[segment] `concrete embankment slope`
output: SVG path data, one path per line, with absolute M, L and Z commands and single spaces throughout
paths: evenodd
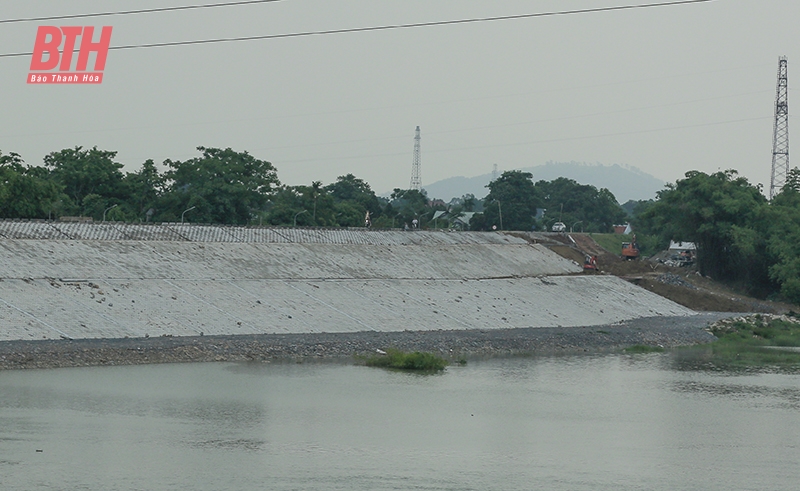
M 77 224 L 0 222 L 0 340 L 107 338 L 210 335 L 382 331 L 462 330 L 512 328 L 592 326 L 651 316 L 686 316 L 694 312 L 612 276 L 579 276 L 580 267 L 543 247 L 501 233 L 465 233 L 349 230 L 252 229 L 172 224 L 160 225 Z

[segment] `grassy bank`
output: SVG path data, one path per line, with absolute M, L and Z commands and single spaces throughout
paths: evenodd
M 445 359 L 431 353 L 417 352 L 405 352 L 395 349 L 388 349 L 385 354 L 374 355 L 364 360 L 367 366 L 381 367 L 406 370 L 425 371 L 439 371 L 444 370 L 448 363 Z
M 617 255 L 621 254 L 622 243 L 631 241 L 631 235 L 591 233 L 589 235 L 599 246 L 613 254 Z
M 717 323 L 711 326 L 710 330 L 718 339 L 715 343 L 681 350 L 679 354 L 685 357 L 696 357 L 701 361 L 722 367 L 783 367 L 800 368 L 800 318 L 755 315 L 745 318 L 741 318 Z
M 608 233 L 604 234 L 598 233 L 590 233 L 589 236 L 599 245 L 604 249 L 615 255 L 621 255 L 622 243 L 632 241 L 633 235 L 627 234 L 614 234 Z M 637 243 L 642 254 L 646 256 L 652 255 L 661 250 L 663 244 L 659 244 L 658 238 L 654 236 L 639 234 L 637 237 Z

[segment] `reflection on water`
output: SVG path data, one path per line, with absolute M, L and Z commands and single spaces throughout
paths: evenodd
M 669 354 L 489 359 L 472 360 L 466 367 L 452 366 L 441 376 L 424 376 L 337 363 L 299 364 L 201 364 L 0 372 L 0 484 L 2 489 L 174 490 L 263 489 L 373 490 L 390 489 L 473 490 L 541 489 L 560 490 L 795 489 L 800 479 L 800 375 L 789 373 L 726 373 L 677 369 Z

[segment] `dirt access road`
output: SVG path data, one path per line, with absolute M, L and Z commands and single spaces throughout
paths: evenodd
M 586 254 L 597 255 L 600 272 L 586 274 L 611 274 L 622 278 L 648 290 L 697 311 L 736 312 L 756 312 L 782 314 L 798 308 L 789 304 L 761 300 L 741 294 L 709 278 L 701 276 L 694 267 L 671 267 L 653 260 L 623 260 L 619 251 L 611 252 L 602 248 L 587 234 L 574 233 L 553 237 L 560 245 L 549 245 L 550 249 L 564 257 L 582 264 Z

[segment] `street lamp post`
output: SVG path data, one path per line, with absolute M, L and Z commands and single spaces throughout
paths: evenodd
M 493 199 L 492 202 L 496 202 L 498 205 L 499 218 L 500 226 L 500 230 L 503 230 L 503 221 L 502 214 L 501 203 L 499 200 L 495 199 Z
M 573 230 L 576 225 L 582 223 L 582 221 L 576 221 L 570 228 L 570 233 L 573 233 Z M 582 231 L 582 226 L 581 229 Z
M 181 217 L 181 223 L 184 223 L 184 219 L 185 213 L 192 210 L 196 208 L 196 206 L 193 206 L 183 211 Z
M 297 218 L 299 215 L 307 212 L 307 210 L 302 210 L 294 215 L 293 222 L 293 227 L 296 227 L 297 225 Z
M 103 213 L 103 217 L 102 221 L 105 222 L 106 220 L 106 212 L 118 206 L 118 204 L 115 204 L 105 209 Z
M 428 222 L 426 222 L 429 226 L 429 221 L 432 219 L 434 214 L 435 216 L 436 210 L 431 210 L 424 213 L 419 214 L 419 225 L 421 228 L 421 218 L 422 218 L 428 215 L 431 215 L 431 217 Z

